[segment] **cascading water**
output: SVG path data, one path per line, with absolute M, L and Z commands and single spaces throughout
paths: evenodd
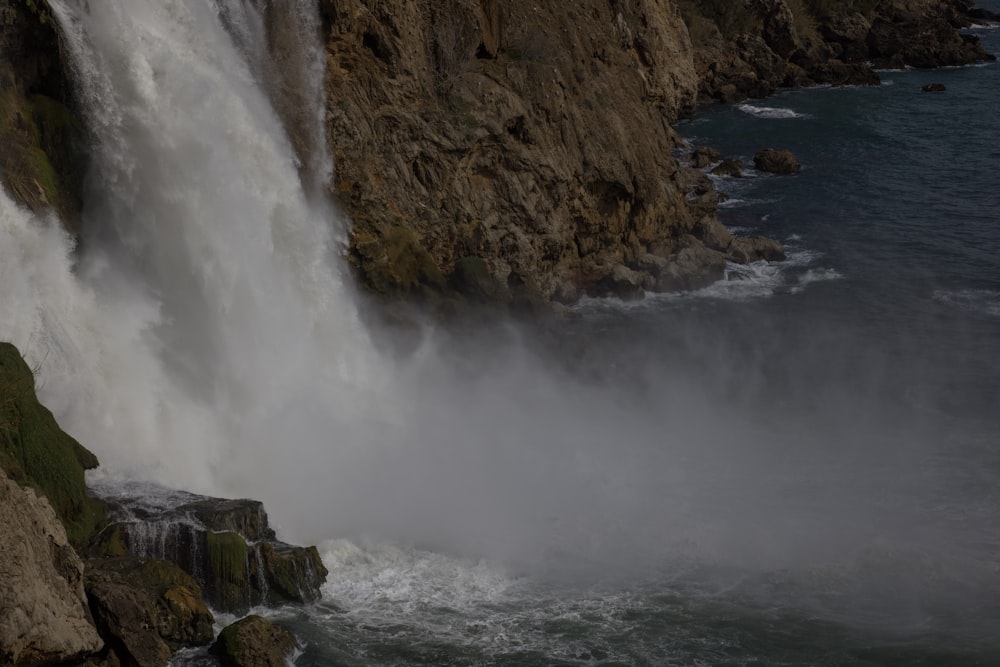
M 477 342 L 430 332 L 405 358 L 381 353 L 361 323 L 339 255 L 343 226 L 321 195 L 331 169 L 323 135 L 322 49 L 307 37 L 319 32 L 314 1 L 250 2 L 243 0 L 51 0 L 71 50 L 93 144 L 79 254 L 56 221 L 36 218 L 0 194 L 0 338 L 15 342 L 39 371 L 40 395 L 65 428 L 99 455 L 108 476 L 140 478 L 205 493 L 260 498 L 286 539 L 327 542 L 328 601 L 291 618 L 311 644 L 300 664 L 332 664 L 342 650 L 358 650 L 375 663 L 594 663 L 608 659 L 645 664 L 735 661 L 753 654 L 774 662 L 852 664 L 854 647 L 941 632 L 946 650 L 968 640 L 994 650 L 987 627 L 996 617 L 997 510 L 992 492 L 1000 467 L 988 438 L 994 425 L 966 426 L 944 409 L 964 398 L 990 402 L 994 323 L 969 318 L 960 330 L 919 327 L 888 309 L 842 322 L 858 305 L 836 301 L 857 268 L 846 261 L 822 264 L 826 282 L 804 279 L 793 290 L 776 279 L 762 287 L 770 301 L 718 303 L 712 298 L 754 290 L 715 290 L 705 302 L 665 299 L 635 306 L 592 304 L 581 311 L 586 324 L 559 330 L 559 346 L 576 371 L 547 364 L 504 331 Z M 952 352 L 986 348 L 965 377 Z M 822 117 L 823 109 L 763 120 L 790 123 Z M 166 545 L 165 532 L 148 536 L 150 549 Z M 880 296 L 880 283 L 865 284 L 858 292 Z M 919 349 L 920 365 L 898 351 Z
M 317 9 L 309 2 L 261 3 L 268 16 L 249 2 L 52 3 L 68 38 L 94 141 L 83 236 L 87 249 L 71 278 L 63 268 L 72 295 L 59 291 L 74 307 L 53 303 L 41 294 L 49 285 L 25 286 L 37 294 L 20 305 L 35 316 L 12 318 L 4 334 L 44 361 L 44 382 L 61 388 L 51 400 L 70 428 L 114 467 L 144 467 L 161 481 L 213 492 L 239 489 L 266 456 L 278 474 L 286 457 L 266 455 L 292 439 L 320 434 L 296 431 L 302 421 L 321 415 L 327 425 L 354 419 L 374 402 L 364 397 L 379 382 L 369 346 L 340 273 L 336 240 L 341 224 L 317 193 L 319 183 L 330 176 L 321 121 L 322 67 L 316 53 Z M 283 100 L 284 122 L 270 99 Z M 288 134 L 298 137 L 299 158 Z

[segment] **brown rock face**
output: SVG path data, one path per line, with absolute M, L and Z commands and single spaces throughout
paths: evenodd
M 476 293 L 516 299 L 520 291 L 569 302 L 584 293 L 599 294 L 658 289 L 659 264 L 640 261 L 650 253 L 675 264 L 686 250 L 682 265 L 714 272 L 718 259 L 689 249 L 702 243 L 692 231 L 705 209 L 687 198 L 690 177 L 670 154 L 678 140 L 668 124 L 693 109 L 697 85 L 688 33 L 673 3 L 666 0 L 625 0 L 552 3 L 472 1 L 410 2 L 383 0 L 324 0 L 322 5 L 329 31 L 328 68 L 329 135 L 336 163 L 336 191 L 355 223 L 350 255 L 364 282 L 381 293 L 432 293 L 451 283 Z
M 33 490 L 21 488 L 0 468 L 0 664 L 21 666 L 46 665 L 79 659 L 97 651 L 103 644 L 90 618 L 83 586 L 83 565 L 68 542 L 65 531 L 47 500 L 37 496 Z

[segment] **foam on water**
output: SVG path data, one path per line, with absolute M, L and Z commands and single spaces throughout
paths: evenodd
M 769 119 L 787 119 L 802 118 L 806 116 L 786 107 L 779 107 L 761 106 L 749 104 L 740 104 L 735 108 L 744 113 L 758 118 Z
M 962 289 L 960 290 L 938 290 L 934 292 L 934 298 L 938 301 L 964 310 L 977 312 L 992 316 L 1000 316 L 1000 291 L 977 289 Z

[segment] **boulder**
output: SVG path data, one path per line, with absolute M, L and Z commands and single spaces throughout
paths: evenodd
M 690 244 L 670 258 L 670 262 L 662 269 L 656 279 L 656 290 L 661 291 L 688 291 L 703 288 L 723 278 L 726 260 L 721 252 L 707 248 L 700 242 L 690 239 Z
M 735 237 L 727 250 L 728 259 L 734 262 L 744 264 L 762 260 L 769 261 L 784 261 L 786 257 L 783 246 L 779 241 L 763 237 L 748 238 L 742 237 Z
M 716 150 L 707 146 L 699 146 L 692 151 L 689 158 L 691 166 L 700 169 L 704 168 L 720 160 L 722 155 Z
M 167 561 L 123 557 L 88 560 L 86 575 L 86 590 L 97 626 L 118 660 L 124 665 L 135 667 L 164 667 L 169 661 L 174 650 L 183 646 L 208 644 L 212 639 L 214 618 L 203 602 L 199 585 L 176 565 Z
M 929 83 L 922 86 L 922 92 L 945 92 L 946 88 L 944 84 L 940 83 Z
M 18 666 L 55 664 L 82 659 L 100 649 L 103 644 L 91 620 L 83 587 L 83 564 L 68 542 L 66 531 L 47 500 L 36 495 L 35 490 L 19 487 L 0 467 L 0 664 Z
M 734 159 L 726 159 L 710 171 L 713 175 L 739 178 L 743 176 L 743 165 L 741 161 Z
M 250 615 L 227 627 L 222 631 L 210 651 L 224 667 L 286 667 L 290 656 L 299 648 L 299 643 L 292 634 L 285 629 L 260 616 Z
M 766 148 L 757 152 L 754 157 L 754 163 L 756 168 L 761 171 L 778 174 L 790 174 L 799 172 L 801 168 L 797 159 L 791 151 Z

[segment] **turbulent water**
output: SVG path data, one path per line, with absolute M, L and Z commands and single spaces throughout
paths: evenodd
M 331 166 L 322 146 L 321 62 L 314 2 L 138 0 L 81 3 L 52 2 L 68 35 L 95 153 L 78 252 L 53 220 L 37 220 L 0 194 L 0 337 L 16 343 L 39 370 L 40 393 L 64 426 L 102 458 L 101 484 L 131 477 L 206 493 L 260 498 L 283 539 L 319 543 L 331 575 L 318 605 L 267 612 L 287 622 L 307 644 L 298 665 L 453 664 L 859 664 L 998 664 L 1000 658 L 1000 416 L 1000 222 L 994 177 L 1000 68 L 995 65 L 928 72 L 885 72 L 883 87 L 807 90 L 701 114 L 679 128 L 687 136 L 745 161 L 766 145 L 793 149 L 804 165 L 801 175 L 720 180 L 724 222 L 742 232 L 784 239 L 788 262 L 729 268 L 727 280 L 700 292 L 628 302 L 586 301 L 563 325 L 446 334 L 429 329 L 403 347 L 364 325 L 340 258 L 342 223 L 321 194 Z M 188 651 L 177 664 L 211 663 L 201 651 Z M 998 31 L 981 29 L 990 50 L 1000 50 Z M 919 91 L 932 80 L 947 84 L 944 95 Z

